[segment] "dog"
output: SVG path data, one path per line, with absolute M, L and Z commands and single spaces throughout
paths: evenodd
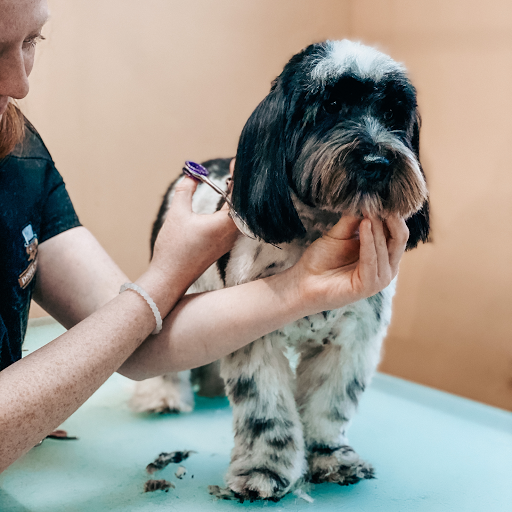
M 369 213 L 384 219 L 392 213 L 405 218 L 409 231 L 408 250 L 429 239 L 429 206 L 426 182 L 419 157 L 420 120 L 415 91 L 403 66 L 381 52 L 359 43 L 344 40 L 314 43 L 292 57 L 246 123 L 239 140 L 233 178 L 232 201 L 235 209 L 259 239 L 255 240 L 240 235 L 232 250 L 206 271 L 191 288 L 192 292 L 211 290 L 255 280 L 280 272 L 296 263 L 306 248 L 335 224 L 343 214 Z M 374 477 L 374 469 L 351 448 L 345 435 L 359 401 L 379 362 L 381 348 L 391 317 L 391 306 L 396 278 L 387 288 L 373 296 L 344 307 L 303 318 L 257 340 L 218 362 L 193 372 L 192 379 L 199 383 L 203 394 L 218 394 L 224 387 L 232 405 L 235 443 L 226 480 L 230 492 L 239 499 L 280 499 L 305 478 L 317 483 L 330 482 L 346 485 Z M 193 402 L 189 375 L 170 374 L 140 383 L 131 403 L 136 410 L 190 410 Z M 195 212 L 210 213 L 219 207 L 217 194 L 201 183 L 192 201 Z M 231 159 L 218 159 L 205 162 L 212 180 L 225 188 Z M 154 226 L 152 240 L 153 244 L 173 197 L 174 183 L 167 191 Z M 284 352 L 291 346 L 300 357 L 294 371 Z

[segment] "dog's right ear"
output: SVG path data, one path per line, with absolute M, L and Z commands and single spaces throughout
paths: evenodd
M 233 181 L 233 195 L 232 199 L 235 209 L 245 221 L 254 234 L 267 242 L 277 244 L 287 242 L 305 235 L 305 229 L 292 202 L 287 171 L 287 158 L 285 134 L 287 115 L 288 101 L 279 83 L 274 83 L 270 93 L 258 106 L 248 120 L 241 134 L 237 151 Z

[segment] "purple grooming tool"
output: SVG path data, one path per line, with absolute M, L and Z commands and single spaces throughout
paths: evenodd
M 208 178 L 209 172 L 205 167 L 197 163 L 190 161 L 186 161 L 183 170 L 184 174 L 201 182 L 206 184 L 223 197 L 229 208 L 229 214 L 235 224 L 241 233 L 250 238 L 256 240 L 261 240 L 251 230 L 247 224 L 236 211 L 227 193 Z M 278 248 L 281 249 L 277 245 L 271 244 Z
M 185 166 L 182 171 L 190 177 L 198 177 L 198 175 L 206 178 L 209 174 L 208 170 L 203 166 L 197 163 L 190 161 L 185 161 Z

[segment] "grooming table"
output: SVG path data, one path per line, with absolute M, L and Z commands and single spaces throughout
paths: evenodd
M 378 373 L 363 398 L 349 434 L 352 446 L 375 467 L 377 478 L 346 487 L 330 484 L 313 485 L 305 489 L 314 502 L 310 503 L 292 493 L 277 503 L 219 501 L 208 494 L 207 485 L 222 485 L 232 446 L 231 413 L 227 399 L 197 398 L 194 413 L 177 415 L 136 415 L 126 405 L 132 383 L 116 373 L 61 427 L 79 440 L 46 440 L 0 475 L 0 512 L 200 511 L 247 510 L 297 511 L 468 512 L 512 512 L 512 414 L 508 412 Z M 31 321 L 24 349 L 35 350 L 63 332 L 62 327 L 47 319 Z M 145 473 L 145 467 L 161 453 L 176 450 L 193 450 L 197 452 L 180 464 L 171 464 L 151 477 Z M 144 482 L 150 478 L 164 479 L 174 483 L 175 489 L 143 493 Z M 179 465 L 186 466 L 187 474 L 180 480 L 174 476 Z

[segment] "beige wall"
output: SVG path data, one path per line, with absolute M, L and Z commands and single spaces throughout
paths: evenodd
M 41 46 L 25 111 L 40 130 L 66 181 L 81 220 L 97 237 L 132 279 L 144 270 L 149 256 L 148 237 L 163 192 L 186 158 L 198 160 L 233 154 L 243 124 L 287 59 L 302 47 L 320 39 L 349 37 L 376 45 L 407 65 L 418 90 L 423 121 L 422 160 L 428 176 L 432 198 L 434 242 L 405 256 L 402 266 L 395 309 L 382 370 L 512 410 L 512 175 L 509 155 L 512 136 L 510 125 L 512 78 L 512 7 L 509 1 L 491 0 L 483 6 L 474 0 L 320 0 L 190 0 L 186 1 L 82 0 L 78 1 L 50 0 L 53 16 L 46 32 L 48 40 Z

